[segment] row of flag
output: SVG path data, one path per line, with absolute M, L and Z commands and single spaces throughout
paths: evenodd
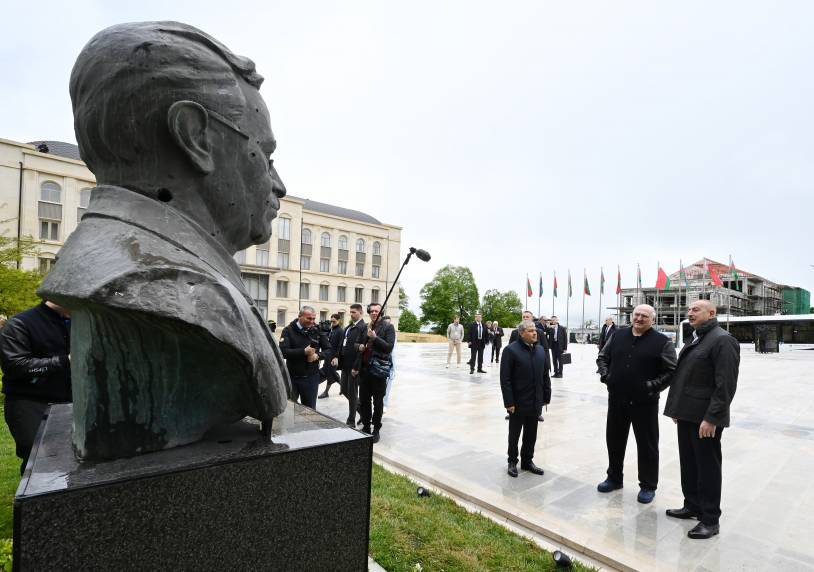
M 704 259 L 704 279 L 710 279 L 713 286 L 724 286 L 718 273 Z M 672 285 L 670 278 L 659 264 L 655 288 L 662 290 L 670 289 Z M 730 255 L 729 260 L 729 268 L 731 276 L 735 281 L 739 280 L 739 274 Z M 679 279 L 683 281 L 685 289 L 689 286 L 683 263 L 680 261 Z M 586 272 L 584 270 L 583 294 L 590 296 L 591 292 Z M 603 267 L 600 271 L 600 295 L 604 295 L 605 289 L 605 279 Z M 621 271 L 617 266 L 617 277 L 616 294 L 620 294 L 622 290 L 621 283 Z M 571 274 L 569 269 L 567 282 L 568 290 L 568 298 L 572 297 L 573 293 Z M 553 281 L 553 296 L 558 298 L 558 279 L 555 271 Z M 642 277 L 640 267 L 637 263 L 637 288 L 642 289 Z M 538 297 L 542 297 L 544 291 L 542 274 L 540 274 L 538 292 Z M 533 296 L 532 285 L 527 275 L 527 297 Z

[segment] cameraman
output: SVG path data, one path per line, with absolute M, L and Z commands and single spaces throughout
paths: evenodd
M 292 383 L 292 400 L 296 401 L 298 397 L 303 405 L 315 409 L 320 378 L 319 371 L 319 360 L 330 356 L 328 339 L 324 332 L 315 325 L 315 311 L 313 307 L 303 306 L 298 317 L 283 329 L 279 345 L 283 355 L 286 359 L 286 364 Z

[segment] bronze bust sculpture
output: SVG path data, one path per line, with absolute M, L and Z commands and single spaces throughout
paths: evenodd
M 178 22 L 143 22 L 112 26 L 93 37 L 80 54 L 71 75 L 70 88 L 80 154 L 97 179 L 86 214 L 59 254 L 57 264 L 42 285 L 39 294 L 72 310 L 72 366 L 74 405 L 74 447 L 79 457 L 92 459 L 124 457 L 198 441 L 210 427 L 250 415 L 268 424 L 285 409 L 290 385 L 279 349 L 263 317 L 246 291 L 233 255 L 248 246 L 268 241 L 281 198 L 286 192 L 270 158 L 276 147 L 266 106 L 258 91 L 263 80 L 251 60 L 233 54 L 224 45 L 196 28 Z

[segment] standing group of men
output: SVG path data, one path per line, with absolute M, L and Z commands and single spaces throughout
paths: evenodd
M 608 410 L 606 424 L 606 439 L 609 462 L 606 479 L 597 486 L 600 493 L 608 493 L 623 487 L 623 463 L 629 432 L 632 425 L 637 445 L 639 490 L 637 500 L 642 503 L 652 503 L 657 488 L 659 468 L 659 436 L 658 413 L 660 391 L 670 387 L 664 411 L 677 425 L 682 490 L 684 501 L 682 508 L 666 510 L 667 516 L 680 519 L 698 519 L 699 523 L 687 533 L 690 538 L 707 539 L 719 533 L 722 474 L 721 434 L 729 424 L 729 408 L 736 389 L 740 355 L 738 342 L 718 325 L 715 306 L 707 300 L 699 300 L 689 305 L 688 321 L 694 329 L 692 341 L 685 344 L 677 358 L 673 344 L 667 337 L 652 328 L 656 314 L 651 305 L 640 305 L 633 310 L 631 327 L 619 329 L 611 334 L 600 349 L 597 363 L 601 381 L 606 384 L 608 392 Z
M 374 302 L 367 307 L 370 324 L 365 324 L 363 317 L 363 307 L 359 304 L 350 305 L 350 323 L 343 327 L 339 313 L 331 315 L 331 332 L 323 332 L 315 323 L 316 312 L 313 307 L 303 306 L 297 318 L 282 330 L 280 345 L 292 383 L 292 399 L 299 399 L 302 404 L 315 409 L 317 397 L 327 397 L 330 385 L 336 381 L 339 373 L 340 392 L 348 401 L 347 425 L 355 429 L 357 412 L 360 416 L 363 431 L 373 435 L 373 442 L 379 442 L 385 394 L 393 366 L 392 353 L 396 339 L 395 328 L 387 317 L 380 317 L 382 306 Z M 323 394 L 318 396 L 318 387 L 323 379 L 327 382 Z M 323 368 L 319 368 L 319 360 L 323 360 Z

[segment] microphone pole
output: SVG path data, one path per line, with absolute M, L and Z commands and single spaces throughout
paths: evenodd
M 410 248 L 408 254 L 402 264 L 382 304 L 381 311 L 375 320 L 369 326 L 372 330 L 379 320 L 385 313 L 386 305 L 395 287 L 404 268 L 409 262 L 414 253 L 418 256 L 418 258 L 426 262 L 430 260 L 430 255 L 425 251 L 411 247 Z

